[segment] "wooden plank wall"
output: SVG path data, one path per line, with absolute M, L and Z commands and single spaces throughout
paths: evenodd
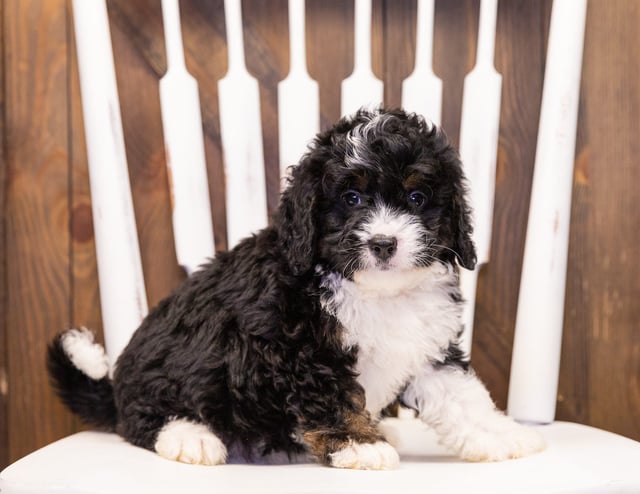
M 70 4 L 69 0 L 5 0 L 1 5 L 0 178 L 0 467 L 44 444 L 81 428 L 81 424 L 60 406 L 49 389 L 43 363 L 45 345 L 59 330 L 80 324 L 101 330 L 90 196 Z M 640 4 L 634 0 L 592 0 L 589 5 L 576 161 L 564 341 L 557 417 L 595 425 L 640 440 L 640 303 L 640 269 L 636 260 L 640 241 L 638 187 L 640 92 L 640 33 Z M 498 162 L 492 262 L 480 275 L 473 360 L 500 407 L 505 403 L 539 112 L 551 1 L 500 0 L 495 62 L 504 79 Z M 133 195 L 149 301 L 153 305 L 184 279 L 174 253 L 157 84 L 166 67 L 159 0 L 108 0 Z M 224 195 L 216 83 L 225 73 L 227 64 L 222 0 L 181 0 L 188 68 L 200 83 L 208 171 L 218 249 L 224 248 Z M 276 207 L 278 191 L 276 85 L 288 72 L 288 29 L 286 0 L 243 0 L 247 65 L 260 82 L 270 211 Z M 323 128 L 339 118 L 339 83 L 353 68 L 353 4 L 342 0 L 307 0 L 309 71 L 320 84 Z M 478 6 L 475 0 L 437 0 L 434 69 L 444 81 L 443 125 L 454 143 L 458 142 L 463 77 L 474 64 Z M 373 70 L 385 83 L 385 104 L 399 106 L 401 81 L 413 70 L 416 0 L 373 0 Z
M 7 297 L 5 239 L 5 227 L 6 189 L 5 185 L 7 165 L 5 159 L 5 148 L 4 144 L 5 124 L 4 57 L 0 55 L 0 468 L 8 463 L 8 422 L 7 418 L 8 404 L 7 345 L 6 317 Z M 4 54 L 4 33 L 0 30 L 0 54 Z M 3 19 L 4 4 L 0 2 L 0 19 Z

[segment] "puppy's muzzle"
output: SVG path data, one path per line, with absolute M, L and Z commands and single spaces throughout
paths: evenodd
M 368 245 L 369 249 L 376 259 L 383 261 L 389 260 L 397 252 L 397 240 L 394 236 L 381 235 L 379 234 L 374 236 L 369 240 Z

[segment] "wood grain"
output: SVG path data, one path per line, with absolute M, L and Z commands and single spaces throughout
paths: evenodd
M 100 331 L 101 323 L 89 185 L 69 0 L 8 0 L 0 5 L 1 34 L 0 143 L 0 466 L 82 426 L 62 408 L 49 389 L 43 363 L 45 343 L 67 325 L 87 325 Z M 640 332 L 636 331 L 639 318 L 640 269 L 636 260 L 640 234 L 639 168 L 640 60 L 636 55 L 640 44 L 640 5 L 632 0 L 589 2 L 577 149 L 558 418 L 590 424 L 640 440 Z M 500 0 L 498 13 L 495 64 L 504 79 L 491 261 L 480 274 L 473 355 L 474 365 L 501 407 L 505 402 L 535 149 L 551 1 Z M 134 203 L 150 305 L 166 295 L 184 276 L 175 261 L 157 85 L 166 67 L 159 0 L 108 0 Z M 224 175 L 220 147 L 217 83 L 227 69 L 223 0 L 180 0 L 187 65 L 200 87 L 207 162 L 217 250 L 225 247 Z M 276 85 L 288 72 L 287 1 L 243 0 L 247 65 L 260 84 L 270 211 L 277 205 L 277 154 Z M 340 83 L 353 68 L 353 1 L 307 0 L 307 55 L 310 75 L 320 84 L 322 129 L 340 117 Z M 474 64 L 479 3 L 474 0 L 437 0 L 435 14 L 434 71 L 444 82 L 443 124 L 453 143 L 458 143 L 463 78 Z M 385 104 L 399 105 L 401 80 L 414 68 L 416 0 L 373 0 L 373 69 L 385 83 Z M 7 373 L 8 394 L 2 394 L 2 367 Z
M 225 0 L 181 0 L 180 4 L 186 63 L 189 72 L 198 80 L 204 133 L 205 150 L 216 247 L 217 251 L 227 249 L 226 234 L 225 180 L 220 135 L 217 81 L 227 73 L 228 59 L 225 39 L 226 31 L 223 10 Z
M 334 0 L 306 0 L 306 18 L 307 30 L 306 34 L 308 65 L 309 75 L 318 82 L 320 95 L 320 126 L 321 130 L 329 127 L 340 118 L 340 82 L 350 75 L 353 70 L 353 62 L 354 40 L 353 36 L 354 24 L 354 7 L 352 1 Z
M 454 146 L 459 145 L 459 136 L 462 101 L 463 85 L 465 76 L 474 67 L 479 11 L 479 2 L 472 0 L 437 0 L 435 4 L 434 46 L 433 67 L 435 74 L 443 80 L 443 89 L 442 125 Z
M 285 78 L 288 72 L 288 0 L 245 1 L 243 3 L 243 22 L 247 70 L 259 81 L 264 155 L 268 210 L 270 214 L 277 208 L 280 190 L 278 147 L 277 90 L 277 83 Z
M 416 0 L 385 0 L 384 2 L 374 1 L 373 6 L 373 28 L 372 32 L 374 40 L 372 59 L 374 72 L 384 83 L 384 106 L 396 108 L 401 106 L 402 81 L 412 73 L 414 67 L 416 43 L 415 44 L 417 4 Z
M 640 148 L 638 137 L 640 130 L 640 60 L 637 56 L 640 37 L 636 27 L 640 21 L 640 6 L 635 2 L 590 2 L 587 20 L 577 161 L 574 179 L 574 197 L 570 243 L 569 276 L 565 321 L 558 416 L 571 418 L 638 438 L 640 427 L 640 335 L 638 329 L 640 306 L 637 302 L 640 286 L 637 258 L 638 252 L 640 207 L 638 188 L 640 169 L 637 164 Z
M 513 336 L 514 331 L 530 193 L 534 162 L 546 51 L 543 45 L 533 41 L 547 38 L 542 30 L 548 16 L 542 4 L 533 2 L 500 2 L 497 23 L 495 65 L 497 70 L 503 77 L 500 127 L 491 256 L 490 261 L 481 271 L 479 279 L 472 358 L 482 377 L 486 382 L 499 406 L 504 408 L 506 403 Z M 521 63 L 525 57 L 528 63 Z
M 6 53 L 12 54 L 5 59 L 5 116 L 8 123 L 5 133 L 7 205 L 6 214 L 6 263 L 8 294 L 6 315 L 8 331 L 8 379 L 10 398 L 8 414 L 9 432 L 9 460 L 14 460 L 47 442 L 73 431 L 75 422 L 65 413 L 49 387 L 43 365 L 45 347 L 54 334 L 68 326 L 71 295 L 69 279 L 69 175 L 67 147 L 70 139 L 66 117 L 68 102 L 67 81 L 68 59 L 68 23 L 65 0 L 45 1 L 4 1 L 4 23 L 3 30 Z
M 4 63 L 4 57 L 0 57 L 0 192 L 0 468 L 9 462 L 8 411 L 8 337 L 6 312 L 7 294 L 6 263 L 6 245 L 5 228 L 6 216 L 5 212 L 6 206 L 6 190 L 5 183 L 7 164 L 5 157 L 5 131 L 6 127 L 5 116 Z M 5 53 L 4 46 L 4 36 L 0 33 L 0 53 Z M 0 19 L 4 19 L 4 5 L 3 2 L 0 6 Z
M 159 97 L 159 76 L 153 67 L 164 66 L 164 49 L 154 48 L 157 39 L 163 40 L 163 32 L 158 28 L 147 36 L 134 36 L 132 32 L 140 25 L 161 27 L 161 23 L 153 21 L 161 18 L 160 1 L 130 2 L 126 0 L 109 0 L 108 5 L 110 12 L 117 11 L 118 15 L 110 17 L 114 56 L 130 179 L 148 301 L 150 307 L 156 304 L 176 287 L 185 276 L 176 259 L 171 221 L 170 196 L 165 160 Z M 163 59 L 150 63 L 153 57 Z M 136 9 L 128 8 L 135 3 Z M 133 37 L 137 42 L 131 43 Z

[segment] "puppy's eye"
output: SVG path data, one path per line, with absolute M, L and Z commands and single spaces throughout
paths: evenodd
M 362 198 L 360 193 L 356 191 L 352 190 L 348 190 L 341 196 L 346 205 L 350 207 L 354 207 L 360 205 L 362 202 Z
M 423 207 L 427 202 L 427 198 L 425 194 L 419 191 L 413 191 L 408 194 L 408 201 L 410 205 L 417 209 Z

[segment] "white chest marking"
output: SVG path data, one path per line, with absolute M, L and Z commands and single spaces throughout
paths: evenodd
M 343 343 L 345 348 L 358 347 L 357 370 L 359 374 L 358 380 L 365 390 L 367 410 L 376 418 L 382 409 L 395 399 L 409 379 L 417 374 L 428 362 L 441 361 L 451 342 L 456 340 L 460 327 L 461 306 L 452 299 L 451 294 L 457 290 L 456 276 L 453 270 L 441 264 L 435 264 L 427 268 L 420 268 L 409 271 L 374 271 L 357 273 L 353 282 L 333 274 L 327 275 L 323 284 L 333 294 L 324 301 L 324 308 L 333 313 L 345 328 Z

